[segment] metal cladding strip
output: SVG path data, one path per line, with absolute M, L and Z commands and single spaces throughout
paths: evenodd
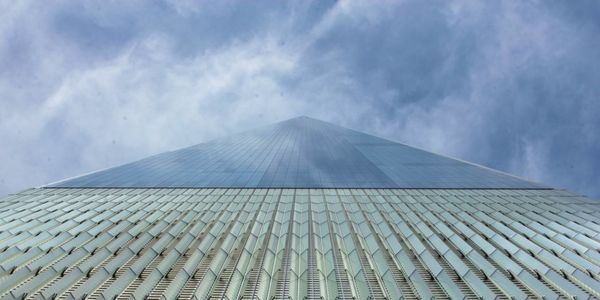
M 160 256 L 156 251 L 150 251 L 154 245 L 159 241 L 152 236 L 151 242 L 145 245 L 143 249 L 136 254 L 136 258 L 131 260 L 118 271 L 125 273 L 121 276 L 116 276 L 120 280 L 116 280 L 109 286 L 105 290 L 112 294 L 106 294 L 105 298 L 113 298 L 117 295 L 121 298 L 125 298 L 133 293 L 142 282 L 158 264 L 160 259 L 156 258 Z M 205 233 L 200 231 L 211 228 L 207 221 L 203 221 L 217 202 L 208 203 L 208 207 L 201 207 L 204 201 L 195 205 L 191 210 L 195 212 L 200 212 L 200 214 L 195 216 L 194 220 L 187 226 L 185 231 L 176 237 L 181 240 L 180 244 L 190 245 L 183 251 L 183 257 L 187 258 L 191 249 L 195 249 L 201 239 L 197 239 L 197 236 L 201 236 Z M 149 267 L 145 268 L 144 263 L 148 263 Z M 180 265 L 179 260 L 176 264 Z
M 264 264 L 269 245 L 273 232 L 274 225 L 277 219 L 279 212 L 280 197 L 281 193 L 277 192 L 274 198 L 277 198 L 274 208 L 271 213 L 272 215 L 266 231 L 262 236 L 262 245 L 257 249 L 258 253 L 257 257 L 255 259 L 253 267 L 249 270 L 245 288 L 242 294 L 242 299 L 251 299 L 260 298 L 259 293 L 260 279 L 262 278 L 263 274 L 267 272 L 264 268 Z
M 556 293 L 540 282 L 531 280 L 533 277 L 510 259 L 502 250 L 499 250 L 493 245 L 488 242 L 488 238 L 482 235 L 480 231 L 486 231 L 487 227 L 479 222 L 473 223 L 462 223 L 449 212 L 445 212 L 440 214 L 447 226 L 451 228 L 467 242 L 472 248 L 477 250 L 481 255 L 485 257 L 490 264 L 503 274 L 507 276 L 527 294 L 532 293 L 538 297 L 555 298 L 559 296 Z M 470 257 L 475 258 L 472 254 Z
M 342 207 L 345 213 L 347 223 L 350 227 L 350 234 L 354 243 L 356 251 L 360 260 L 361 269 L 369 291 L 369 295 L 370 299 L 388 299 L 387 290 L 375 272 L 370 261 L 369 261 L 368 257 L 372 255 L 367 252 L 361 239 L 357 233 L 356 227 L 349 214 L 349 210 L 342 200 Z M 361 214 L 360 211 L 352 211 L 354 218 L 360 218 Z M 361 220 L 361 224 L 367 221 Z
M 261 275 L 261 284 L 259 292 L 259 299 L 269 299 L 275 296 L 278 281 L 278 277 L 281 273 L 281 265 L 282 257 L 286 249 L 288 230 L 293 211 L 291 210 L 293 198 L 282 192 L 280 199 L 280 213 L 281 218 L 275 222 L 275 227 L 272 234 L 264 264 L 264 272 L 262 277 Z
M 114 258 L 109 251 L 98 252 L 99 255 L 93 259 L 91 258 L 84 263 L 90 267 L 83 267 L 88 269 L 84 278 L 79 277 L 73 272 L 71 277 L 64 277 L 51 285 L 47 285 L 42 293 L 43 296 L 58 294 L 67 289 L 60 297 L 62 299 L 75 299 L 74 294 L 79 293 L 85 294 L 92 293 L 93 296 L 97 296 L 99 293 L 89 291 L 97 288 L 96 291 L 100 292 L 105 289 L 106 282 L 112 282 L 118 276 L 122 279 L 124 278 L 121 270 L 126 270 L 125 268 L 129 263 L 135 257 L 136 251 L 141 251 L 147 242 L 153 243 L 154 241 L 149 235 L 145 235 L 132 243 L 125 252 L 120 252 L 127 256 L 122 256 L 112 264 L 118 269 L 109 274 L 95 265 L 99 263 L 100 268 L 106 266 Z M 171 227 L 176 225 L 176 222 L 172 222 L 169 226 Z M 90 281 L 92 276 L 99 281 Z M 89 289 L 87 292 L 80 292 L 86 289 Z M 107 280 L 103 284 L 101 280 Z M 76 281 L 69 283 L 70 280 Z M 101 273 L 103 275 L 95 275 Z
M 197 238 L 198 232 L 202 229 L 203 231 L 212 229 L 213 223 L 203 228 L 202 226 L 194 226 L 194 222 L 186 226 L 186 231 L 181 231 L 168 245 L 165 250 L 156 257 L 153 262 L 153 268 L 147 276 L 151 277 L 155 274 L 159 274 L 163 277 L 152 280 L 159 280 L 150 293 L 146 297 L 149 299 L 159 299 L 166 291 L 177 277 L 176 275 L 183 274 L 185 272 L 180 272 L 186 264 L 190 250 L 195 249 L 202 240 Z M 135 292 L 142 292 L 146 289 L 137 285 Z M 217 218 L 227 209 L 223 209 Z M 111 298 L 117 295 L 111 295 L 107 298 Z
M 461 238 L 458 232 L 438 218 L 432 211 L 439 212 L 444 210 L 437 205 L 430 204 L 425 206 L 430 210 L 419 214 L 427 225 L 435 232 L 437 236 L 451 245 L 450 250 L 461 259 L 471 272 L 481 280 L 495 294 L 505 294 L 508 296 L 518 296 L 515 298 L 525 298 L 528 296 L 534 296 L 530 292 L 516 281 L 511 282 L 507 275 L 497 268 L 493 261 L 487 262 L 479 248 L 468 240 L 466 241 Z M 467 280 L 467 284 L 473 284 L 472 280 Z
M 395 292 L 393 298 L 418 299 L 418 293 L 407 275 L 402 268 L 396 263 L 392 253 L 389 250 L 389 246 L 382 237 L 380 233 L 372 222 L 367 221 L 370 232 L 375 236 L 375 240 L 377 244 L 377 248 L 373 250 L 373 254 L 378 256 L 383 255 L 384 257 L 385 265 L 383 262 L 377 266 L 384 271 L 383 277 L 388 279 L 387 280 L 383 279 L 388 283 L 388 291 L 392 289 L 392 285 L 397 285 L 397 289 L 394 289 Z M 369 210 L 359 201 L 357 201 L 360 212 L 365 220 L 373 219 L 380 220 L 375 224 L 378 226 L 387 226 L 383 224 L 383 220 L 371 202 L 371 210 Z M 385 271 L 386 268 L 392 275 L 391 279 L 388 275 Z
M 418 204 L 405 203 L 405 205 L 414 212 L 409 215 L 411 222 L 409 222 L 414 230 L 420 232 L 419 236 L 422 242 L 431 252 L 436 254 L 435 256 L 437 260 L 453 281 L 468 298 L 482 298 L 486 299 L 495 298 L 491 290 L 477 277 L 473 275 L 464 262 L 462 262 L 456 254 L 425 224 L 420 216 L 427 211 L 414 209 Z
M 414 254 L 412 249 L 409 248 L 405 241 L 403 236 L 395 229 L 395 225 L 389 219 L 387 214 L 382 211 L 379 205 L 381 202 L 381 196 L 374 201 L 378 214 L 374 215 L 380 218 L 381 222 L 379 225 L 379 229 L 382 233 L 388 246 L 387 247 L 393 255 L 392 258 L 396 260 L 398 264 L 407 275 L 407 279 L 416 291 L 415 298 L 430 299 L 433 297 L 440 298 L 446 298 L 447 294 L 443 290 L 426 271 L 422 264 L 418 260 Z M 428 281 L 427 283 L 424 278 Z
M 428 232 L 427 241 L 434 249 L 438 257 L 454 270 L 455 281 L 459 280 L 463 282 L 473 290 L 477 298 L 490 299 L 509 299 L 505 295 L 501 296 L 496 296 L 504 294 L 499 288 L 486 278 L 484 274 L 480 271 L 463 255 L 461 255 L 457 248 L 452 244 L 447 245 L 444 238 L 435 227 L 424 218 L 428 211 L 420 211 L 416 216 L 419 220 L 417 226 L 422 228 L 421 232 Z M 413 204 L 408 206 L 414 208 Z M 514 287 L 516 291 L 515 294 L 519 291 Z
M 105 270 L 98 267 L 93 271 L 81 282 L 75 285 L 73 290 L 69 292 L 69 299 L 79 299 L 85 296 L 95 299 L 112 291 L 106 289 L 115 282 L 118 274 L 120 274 L 118 282 L 125 283 L 132 279 L 130 275 L 119 272 L 132 265 L 136 257 L 142 253 L 146 247 L 154 249 L 153 253 L 162 256 L 170 253 L 171 247 L 165 246 L 174 241 L 180 235 L 185 233 L 184 229 L 189 226 L 191 221 L 190 214 L 186 211 L 180 211 L 178 208 L 182 206 L 187 206 L 184 201 L 178 205 L 173 207 L 171 212 L 165 212 L 164 217 L 156 219 L 157 223 L 154 227 L 147 231 L 151 236 L 142 236 L 134 235 L 131 246 L 125 257 L 111 256 L 102 262 L 99 266 L 108 266 Z M 159 239 L 153 238 L 154 233 L 166 232 L 164 235 L 156 236 Z
M 311 210 L 314 214 L 313 219 L 313 224 L 315 239 L 316 257 L 317 268 L 319 272 L 321 288 L 321 296 L 325 298 L 335 298 L 338 294 L 338 287 L 336 274 L 334 254 L 332 243 L 332 235 L 329 228 L 328 215 L 323 198 L 323 191 L 319 190 L 311 190 L 310 196 L 311 206 Z
M 29 190 L 0 200 L 0 299 L 273 299 L 377 299 L 480 298 L 484 299 L 567 298 L 588 299 L 600 296 L 600 202 L 556 190 L 375 189 L 77 189 L 46 188 Z
M 295 223 L 294 220 L 296 200 L 297 199 L 293 198 L 290 213 L 290 219 L 289 219 L 287 232 L 285 236 L 286 242 L 283 255 L 281 259 L 281 264 L 278 270 L 278 275 L 276 283 L 276 292 L 273 299 L 286 299 L 290 294 L 290 275 L 291 261 L 292 244 L 294 228 Z
M 197 299 L 199 294 L 209 295 L 208 294 L 218 276 L 221 272 L 221 265 L 226 257 L 228 249 L 232 244 L 232 239 L 238 238 L 236 234 L 241 230 L 241 226 L 238 220 L 241 215 L 244 208 L 249 202 L 249 196 L 246 200 L 247 196 L 243 196 L 245 201 L 241 204 L 238 202 L 235 203 L 239 208 L 231 212 L 230 217 L 234 214 L 233 220 L 226 221 L 219 229 L 220 233 L 218 235 L 219 237 L 208 251 L 198 267 L 194 275 L 198 282 L 188 281 L 188 284 L 192 283 L 190 290 L 192 295 L 191 299 Z M 179 298 L 187 299 L 180 295 Z M 216 231 L 213 237 L 217 237 Z M 226 223 L 228 227 L 224 227 Z M 225 249 L 225 253 L 221 252 Z
M 331 214 L 332 214 L 327 199 L 324 199 L 326 213 L 328 226 L 329 234 L 331 240 L 331 244 L 334 263 L 333 267 L 335 271 L 336 283 L 338 294 L 339 299 L 354 299 L 356 294 L 355 289 L 351 284 L 351 281 L 345 265 L 338 239 L 338 234 L 335 229 L 333 220 Z
M 509 271 L 512 275 L 521 277 L 524 282 L 533 288 L 537 290 L 538 294 L 547 298 L 556 298 L 563 294 L 569 295 L 569 293 L 564 291 L 565 286 L 558 286 L 546 277 L 542 275 L 548 271 L 548 268 L 539 263 L 536 259 L 527 259 L 521 255 L 523 252 L 507 239 L 490 228 L 479 220 L 474 224 L 470 224 L 469 228 L 480 233 L 488 243 L 487 245 L 495 248 L 490 255 L 495 257 L 506 264 Z M 478 242 L 484 243 L 483 239 Z
M 399 219 L 397 215 L 393 215 L 399 223 L 394 222 L 389 212 L 394 210 L 387 202 L 380 211 L 380 212 L 393 232 L 403 252 L 398 252 L 397 257 L 412 269 L 414 270 L 411 276 L 412 281 L 419 291 L 419 295 L 435 297 L 435 299 L 445 299 L 449 298 L 448 294 L 430 270 L 429 270 L 427 265 L 422 262 L 412 246 L 409 245 L 408 240 L 408 235 L 403 234 L 398 228 L 399 225 L 404 225 L 403 221 Z M 410 262 L 406 261 L 405 256 L 408 256 Z
M 577 282 L 564 280 L 569 276 L 565 273 L 563 278 L 556 273 L 556 271 L 561 272 L 562 267 L 573 268 L 568 264 L 561 260 L 544 260 L 543 250 L 519 234 L 515 233 L 512 229 L 490 217 L 495 215 L 498 217 L 496 212 L 491 212 L 488 214 L 484 214 L 475 211 L 474 216 L 490 228 L 493 233 L 496 240 L 500 240 L 504 239 L 508 241 L 502 243 L 504 247 L 509 247 L 510 254 L 514 256 L 536 273 L 537 276 L 546 278 L 548 283 L 556 287 L 560 290 L 563 290 L 566 294 L 582 296 L 581 287 L 577 286 Z M 555 265 L 556 261 L 560 263 L 560 266 Z
M 236 298 L 234 294 L 233 297 L 230 293 L 237 294 L 237 291 L 230 291 L 234 288 L 240 289 L 231 282 L 235 275 L 240 275 L 236 269 L 240 261 L 242 254 L 250 236 L 258 215 L 266 197 L 264 194 L 260 203 L 255 211 L 251 221 L 246 227 L 245 232 L 233 250 L 229 256 L 229 261 L 219 276 L 218 280 L 212 290 L 211 298 L 219 299 L 226 298 Z
M 179 297 L 185 299 L 192 299 L 195 288 L 199 283 L 198 271 L 190 271 L 197 267 L 203 257 L 204 252 L 200 251 L 202 245 L 209 247 L 214 240 L 214 236 L 208 235 L 212 231 L 215 225 L 224 223 L 220 220 L 227 209 L 234 201 L 219 202 L 218 200 L 221 199 L 220 195 L 214 203 L 219 203 L 225 206 L 217 212 L 211 212 L 205 220 L 200 223 L 197 230 L 196 229 L 191 237 L 195 240 L 186 250 L 180 263 L 181 269 L 177 273 L 171 285 L 166 289 L 165 294 L 179 294 Z M 139 286 L 139 284 L 135 286 L 136 291 Z
M 47 274 L 46 280 L 36 279 L 30 280 L 37 283 L 35 287 L 31 285 L 27 286 L 28 280 L 21 282 L 20 286 L 24 286 L 23 293 L 17 292 L 19 288 L 14 288 L 11 292 L 12 296 L 26 295 L 34 295 L 38 288 L 43 287 L 50 279 L 53 284 L 58 278 L 52 276 L 57 267 L 51 265 L 53 261 L 58 265 L 65 265 L 65 267 L 60 267 L 62 277 L 71 272 L 77 266 L 77 261 L 72 261 L 73 258 L 80 257 L 90 250 L 93 252 L 100 247 L 105 247 L 107 248 L 117 241 L 110 242 L 116 234 L 110 234 L 110 230 L 117 228 L 118 224 L 116 224 L 111 221 L 116 215 L 115 213 L 113 217 L 102 221 L 89 231 L 82 234 L 77 233 L 73 235 L 69 235 L 71 239 L 64 242 L 60 240 L 59 244 L 53 245 L 51 243 L 39 245 L 40 248 L 45 249 L 47 254 L 57 253 L 58 251 L 59 256 L 49 255 L 45 256 L 51 258 L 52 262 L 46 262 L 46 265 L 36 265 L 34 261 L 25 267 L 32 267 L 36 269 L 35 275 L 41 274 Z M 64 219 L 60 227 L 64 234 L 69 232 L 68 228 L 74 228 L 75 224 Z M 71 208 L 60 204 L 69 204 L 69 202 L 63 202 L 56 206 L 72 211 L 76 211 Z M 80 206 L 85 205 L 85 203 L 78 203 L 74 206 Z M 63 262 L 69 261 L 68 266 Z M 69 223 L 69 227 L 62 226 Z M 80 247 L 76 250 L 76 245 Z
M 462 280 L 451 277 L 453 270 L 444 260 L 437 256 L 432 248 L 426 241 L 422 231 L 416 227 L 415 223 L 417 219 L 412 211 L 403 203 L 390 203 L 390 204 L 402 221 L 403 232 L 408 236 L 408 241 L 416 251 L 417 255 L 429 269 L 431 276 L 435 277 L 451 298 L 471 298 L 471 292 Z
M 527 251 L 532 257 L 537 258 L 546 265 L 580 288 L 583 289 L 597 297 L 600 295 L 594 288 L 600 286 L 600 282 L 596 279 L 582 274 L 588 270 L 586 270 L 579 265 L 565 258 L 562 260 L 556 260 L 555 258 L 562 255 L 557 253 L 553 253 L 548 250 L 544 249 L 545 244 L 541 243 L 537 240 L 530 240 L 528 234 L 535 234 L 535 233 L 515 224 L 519 224 L 499 212 L 495 212 L 489 215 L 495 219 L 487 219 L 491 222 L 496 222 L 491 225 L 504 235 L 507 236 L 523 249 Z M 547 218 L 546 224 L 554 224 L 559 227 L 563 226 Z M 567 225 L 569 220 L 557 216 Z M 573 235 L 578 235 L 574 231 Z
M 320 283 L 316 259 L 316 252 L 315 239 L 312 204 L 312 200 L 309 199 L 308 204 L 308 252 L 307 267 L 308 271 L 307 286 L 307 294 L 306 299 L 310 300 L 321 299 Z
M 502 267 L 492 260 L 489 261 L 485 258 L 486 254 L 475 244 L 469 239 L 463 240 L 459 232 L 453 226 L 446 223 L 430 212 L 424 214 L 428 220 L 427 222 L 430 227 L 437 232 L 442 239 L 454 247 L 448 247 L 456 252 L 470 269 L 477 276 L 496 294 L 505 294 L 517 298 L 526 298 L 535 295 L 520 282 L 509 276 Z M 438 210 L 441 207 L 437 206 Z

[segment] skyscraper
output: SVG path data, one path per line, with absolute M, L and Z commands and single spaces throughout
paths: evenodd
M 186 148 L 8 196 L 0 201 L 0 298 L 5 299 L 434 299 L 600 298 L 600 202 L 514 177 L 497 171 L 431 153 L 313 119 L 302 117 Z

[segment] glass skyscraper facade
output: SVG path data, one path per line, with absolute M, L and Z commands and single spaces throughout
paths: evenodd
M 0 200 L 0 299 L 477 299 L 600 299 L 600 202 L 469 163 L 448 158 L 310 118 L 302 117 L 153 157 L 12 195 Z

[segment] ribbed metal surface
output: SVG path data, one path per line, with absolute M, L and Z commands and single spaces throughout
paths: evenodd
M 0 200 L 0 296 L 4 299 L 145 299 L 418 299 L 445 298 L 524 299 L 528 297 L 552 299 L 571 297 L 582 299 L 600 296 L 600 202 L 554 190 L 332 189 L 54 189 L 29 190 Z

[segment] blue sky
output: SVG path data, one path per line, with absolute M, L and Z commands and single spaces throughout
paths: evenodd
M 0 7 L 0 195 L 130 161 L 302 114 L 494 168 L 557 187 L 600 199 L 600 1 L 351 1 L 241 2 L 157 1 L 53 1 L 51 5 L 37 1 L 3 1 Z

